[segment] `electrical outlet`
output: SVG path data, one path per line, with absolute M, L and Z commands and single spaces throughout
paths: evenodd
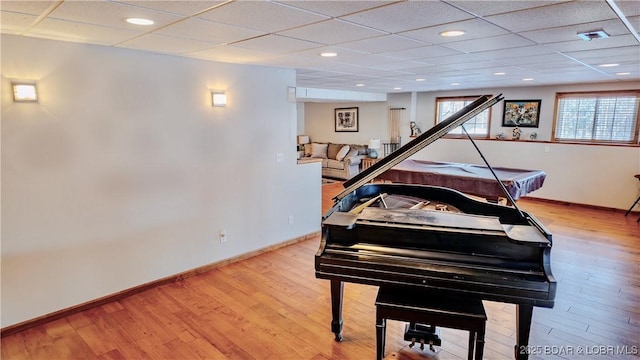
M 220 229 L 219 235 L 220 243 L 223 243 L 227 241 L 227 235 L 225 230 L 223 228 L 221 231 Z
M 288 223 L 291 224 L 295 223 L 294 222 L 294 217 L 293 215 L 289 215 L 288 219 Z

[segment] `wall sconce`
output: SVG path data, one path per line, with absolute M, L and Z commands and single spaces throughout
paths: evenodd
M 227 97 L 225 92 L 217 91 L 213 92 L 212 93 L 212 98 L 213 106 L 218 107 L 225 107 L 227 103 Z
M 36 85 L 32 83 L 31 84 L 27 83 L 12 83 L 13 91 L 14 102 L 38 102 L 37 96 L 37 92 Z

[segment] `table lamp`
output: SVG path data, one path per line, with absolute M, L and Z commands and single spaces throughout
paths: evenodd
M 378 158 L 378 148 L 379 150 L 381 146 L 381 142 L 380 139 L 378 139 L 372 138 L 374 139 L 370 139 L 368 146 L 368 147 L 370 151 L 369 156 L 374 159 Z
M 297 155 L 298 159 L 304 157 L 304 148 L 305 144 L 309 144 L 310 140 L 309 136 L 305 135 L 298 135 L 297 138 Z

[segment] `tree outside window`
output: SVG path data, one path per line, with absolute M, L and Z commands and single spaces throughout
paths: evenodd
M 638 144 L 639 129 L 638 112 L 640 100 L 640 90 L 630 92 L 561 93 L 556 96 L 557 110 L 555 119 L 553 141 L 572 141 L 592 143 Z

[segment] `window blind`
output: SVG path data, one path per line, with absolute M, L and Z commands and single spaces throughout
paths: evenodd
M 610 142 L 631 143 L 637 140 L 639 96 L 635 94 L 582 94 L 578 95 L 566 94 L 558 97 L 558 108 L 555 133 L 556 140 L 584 140 L 598 142 Z

